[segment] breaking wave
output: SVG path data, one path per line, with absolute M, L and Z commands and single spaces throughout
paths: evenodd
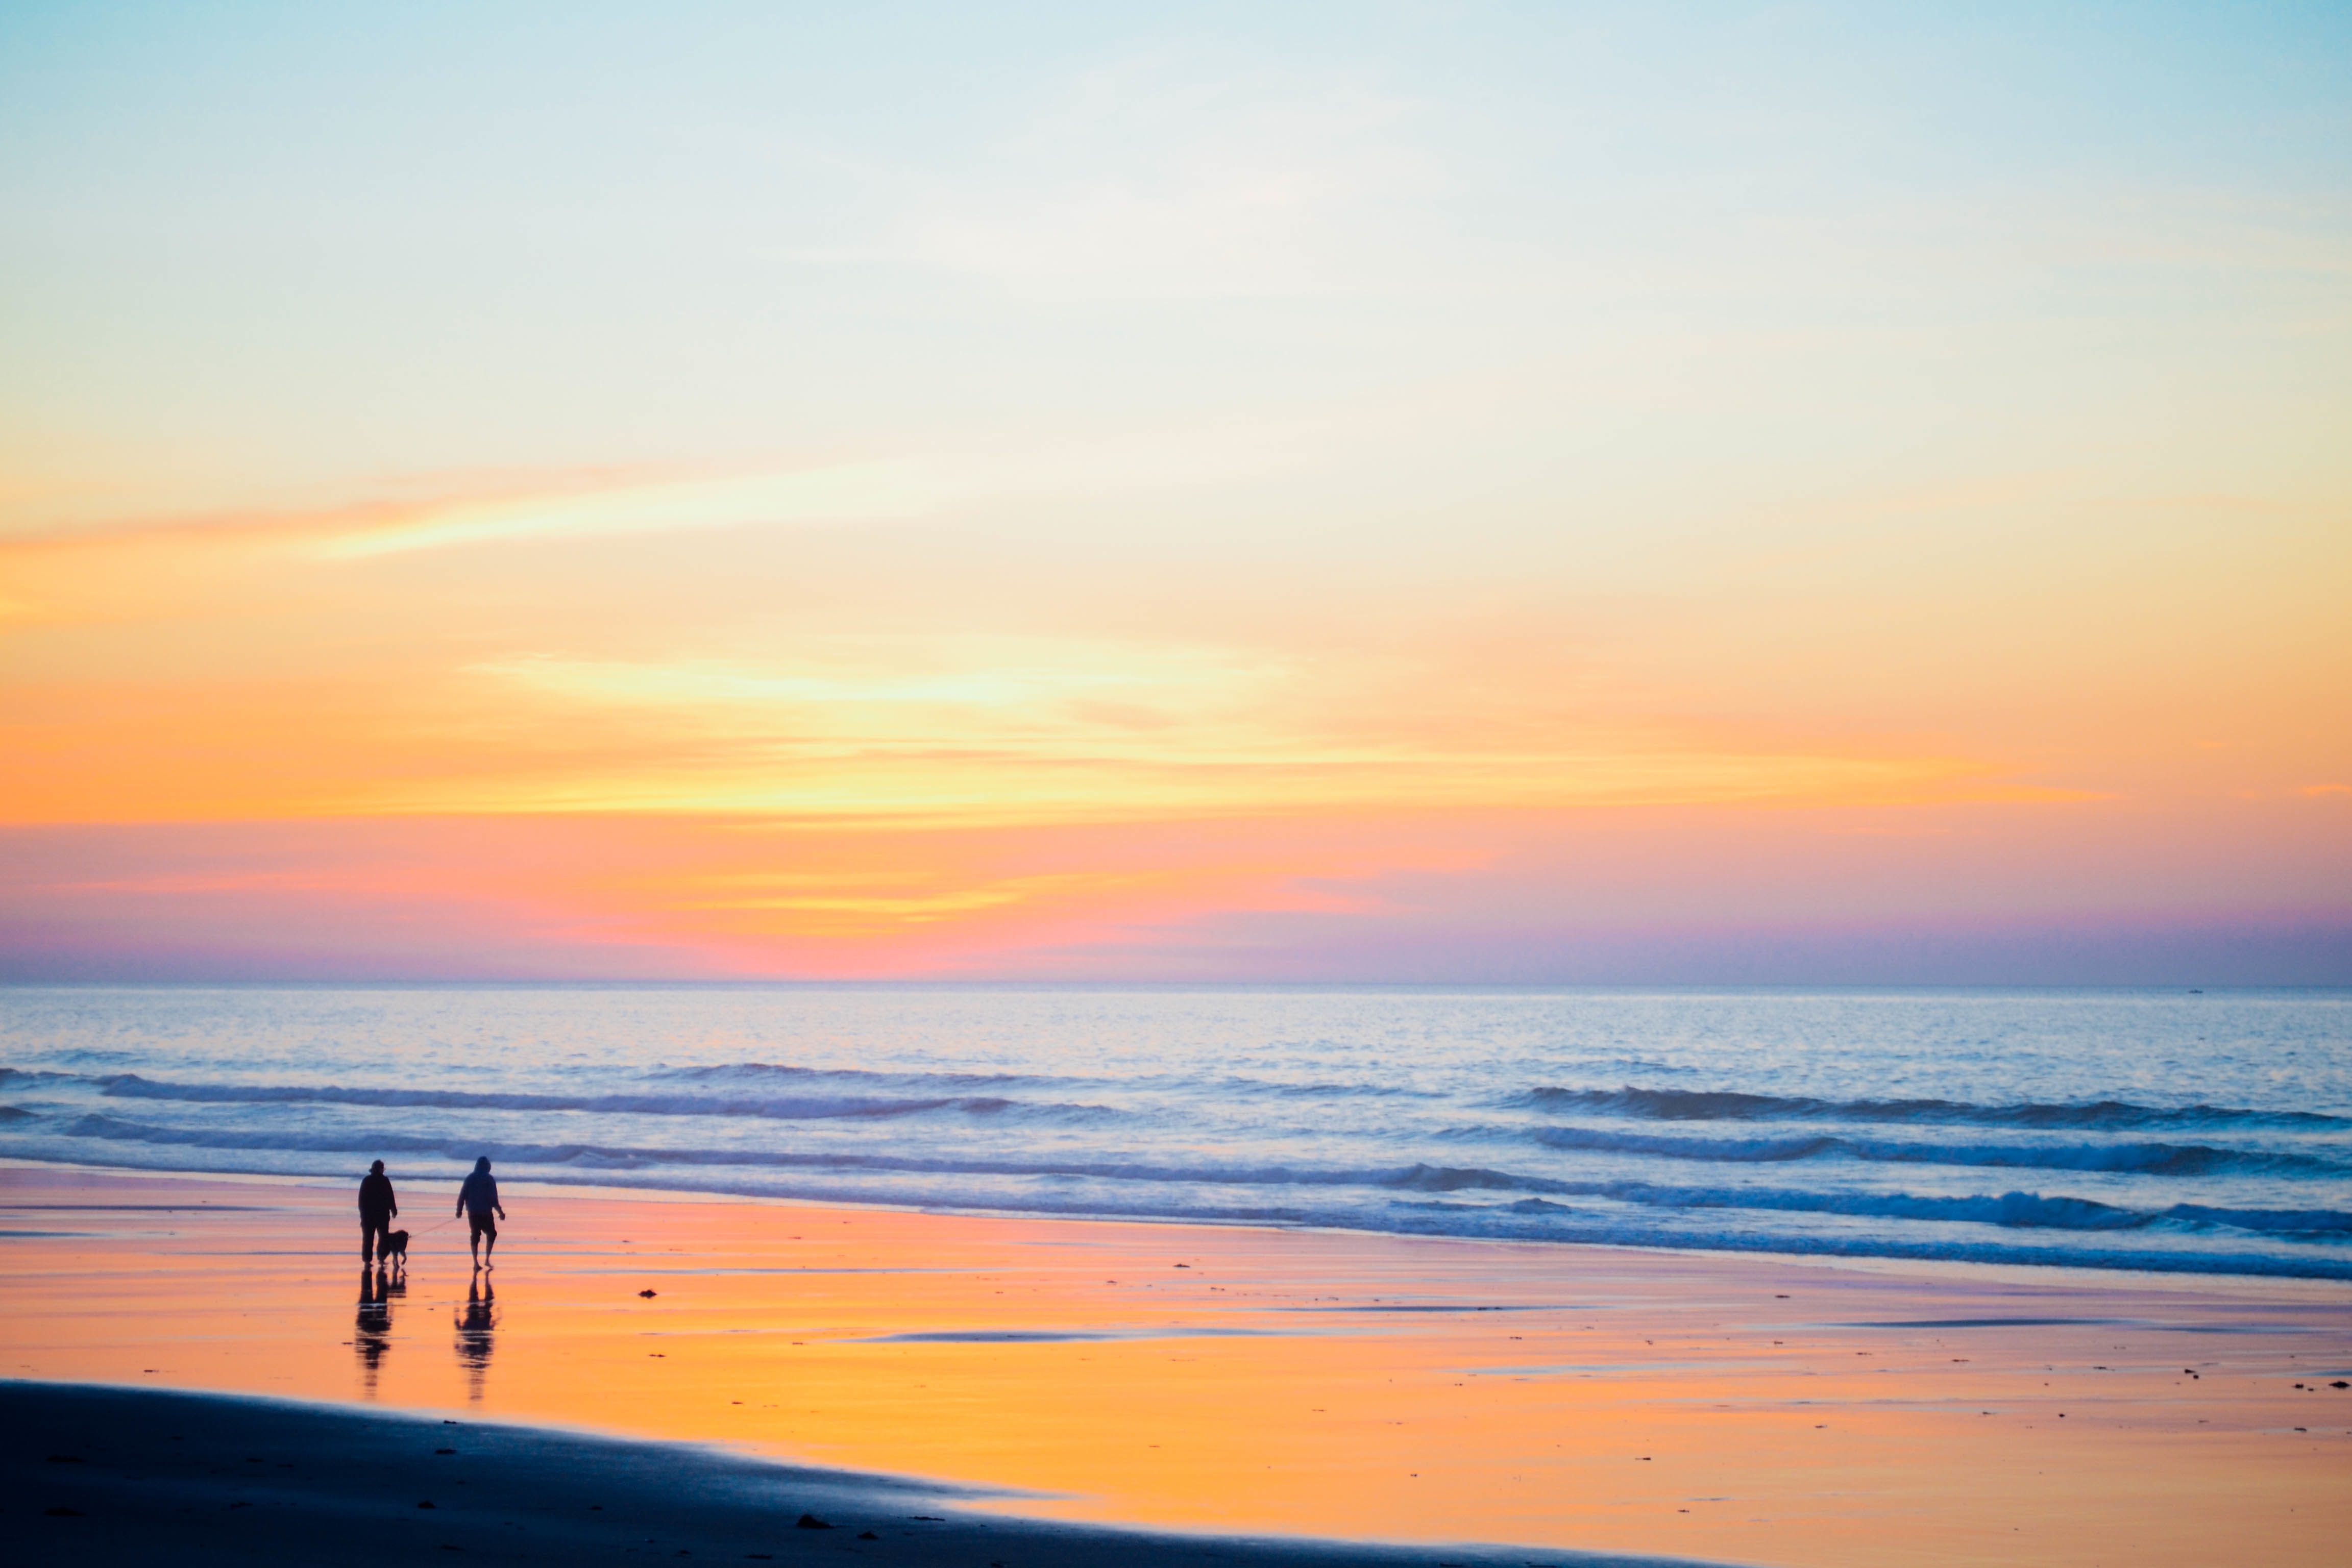
M 1975 1167 L 2131 1173 L 2187 1176 L 2229 1173 L 2295 1176 L 2352 1175 L 2352 1166 L 2327 1157 L 2297 1152 L 2143 1142 L 2076 1144 L 1893 1142 L 1824 1134 L 1748 1140 L 1687 1139 L 1567 1127 L 1544 1127 L 1528 1133 L 1531 1140 L 1548 1148 L 1626 1153 L 1702 1162 L 1764 1164 L 1840 1158 L 1864 1162 Z
M 616 1093 L 587 1095 L 350 1088 L 337 1086 L 201 1084 L 159 1082 L 129 1073 L 95 1079 L 107 1098 L 213 1104 L 325 1104 L 365 1107 L 717 1117 L 789 1121 L 841 1118 L 896 1118 L 945 1110 L 991 1116 L 1013 1110 L 1059 1117 L 1108 1117 L 1117 1114 L 1106 1107 L 1025 1102 L 999 1097 L 953 1096 L 913 1098 L 844 1095 L 732 1097 Z
M 2171 1109 L 2109 1100 L 2085 1103 L 1979 1104 L 1934 1099 L 1838 1100 L 1735 1092 L 1627 1087 L 1612 1090 L 1539 1087 L 1503 1102 L 1507 1106 L 1557 1114 L 1570 1113 L 1684 1121 L 1791 1120 L 1993 1126 L 2021 1129 L 2121 1131 L 2245 1127 L 2318 1129 L 2352 1128 L 2352 1118 L 2305 1111 L 2249 1110 L 2200 1104 Z

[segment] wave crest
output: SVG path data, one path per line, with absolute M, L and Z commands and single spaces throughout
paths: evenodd
M 2025 1103 L 1986 1105 L 1933 1099 L 1833 1100 L 1726 1091 L 1702 1091 L 1627 1086 L 1613 1090 L 1543 1086 L 1509 1098 L 1506 1106 L 1550 1113 L 1608 1115 L 1658 1121 L 1753 1121 L 1792 1120 L 1965 1124 L 2059 1131 L 2243 1127 L 2326 1129 L 2352 1127 L 2352 1119 L 2315 1112 L 2209 1106 L 2158 1107 L 2112 1100 L 2084 1103 Z
M 1558 1150 L 1631 1154 L 1711 1163 L 1769 1163 L 1841 1158 L 1863 1162 L 1981 1168 L 2105 1172 L 2182 1177 L 2221 1173 L 2333 1177 L 2347 1173 L 2345 1163 L 2314 1154 L 2147 1142 L 2074 1144 L 1896 1142 L 1822 1134 L 1759 1139 L 1706 1139 L 1622 1132 L 1576 1127 L 1543 1127 L 1528 1134 L 1538 1144 Z
M 1112 1117 L 1118 1113 L 1107 1107 L 1026 1102 L 990 1096 L 944 1096 L 912 1098 L 810 1094 L 796 1096 L 730 1097 L 649 1094 L 557 1095 L 530 1093 L 352 1088 L 332 1085 L 217 1085 L 172 1083 L 125 1074 L 97 1079 L 107 1098 L 213 1104 L 331 1104 L 388 1109 L 481 1110 L 743 1118 L 792 1121 L 844 1118 L 887 1119 L 944 1110 L 990 1116 L 1013 1110 L 1065 1118 Z

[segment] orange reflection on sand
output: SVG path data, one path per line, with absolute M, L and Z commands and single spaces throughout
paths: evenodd
M 2205 1562 L 2236 1558 L 2254 1541 L 2266 1563 L 2333 1562 L 2351 1517 L 2352 1399 L 2318 1371 L 2352 1365 L 2343 1287 L 1995 1269 L 1875 1267 L 1257 1229 L 972 1218 L 791 1205 L 514 1191 L 499 1269 L 469 1283 L 459 1232 L 436 1226 L 448 1184 L 403 1184 L 416 1252 L 404 1287 L 360 1281 L 348 1194 L 292 1184 L 124 1178 L 14 1168 L 0 1182 L 22 1225 L 0 1247 L 7 1375 L 148 1383 L 383 1404 L 744 1446 L 784 1458 L 1013 1489 L 1008 1510 L 1202 1529 L 1421 1540 L 1487 1540 L 1787 1563 Z

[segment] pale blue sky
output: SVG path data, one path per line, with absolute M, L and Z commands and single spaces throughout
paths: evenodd
M 17 527 L 221 504 L 312 504 L 446 470 L 643 464 L 696 470 L 1249 426 L 1248 443 L 1306 443 L 1305 490 L 1255 489 L 1254 511 L 1344 513 L 1381 498 L 1586 499 L 1630 516 L 1713 504 L 1706 475 L 1736 470 L 1748 492 L 1801 494 L 1822 475 L 2031 469 L 2133 445 L 2193 486 L 2259 465 L 2305 465 L 2340 435 L 2352 210 L 2352 13 L 2340 6 L 1475 5 L 981 8 L 122 6 L 13 5 L 0 12 L 0 413 Z

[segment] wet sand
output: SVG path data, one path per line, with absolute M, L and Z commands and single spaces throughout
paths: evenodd
M 2337 1562 L 2352 1519 L 2352 1290 L 2336 1284 L 1801 1260 L 1258 1229 L 973 1217 L 512 1188 L 499 1268 L 476 1285 L 448 1212 L 457 1179 L 400 1182 L 415 1251 L 404 1288 L 362 1280 L 350 1192 L 283 1182 L 135 1177 L 17 1166 L 0 1170 L 0 1377 L 249 1394 L 720 1447 L 742 1457 L 967 1489 L 934 1513 L 1205 1532 L 1528 1547 L 1507 1561 L 1561 1561 L 1564 1549 L 1767 1563 Z

